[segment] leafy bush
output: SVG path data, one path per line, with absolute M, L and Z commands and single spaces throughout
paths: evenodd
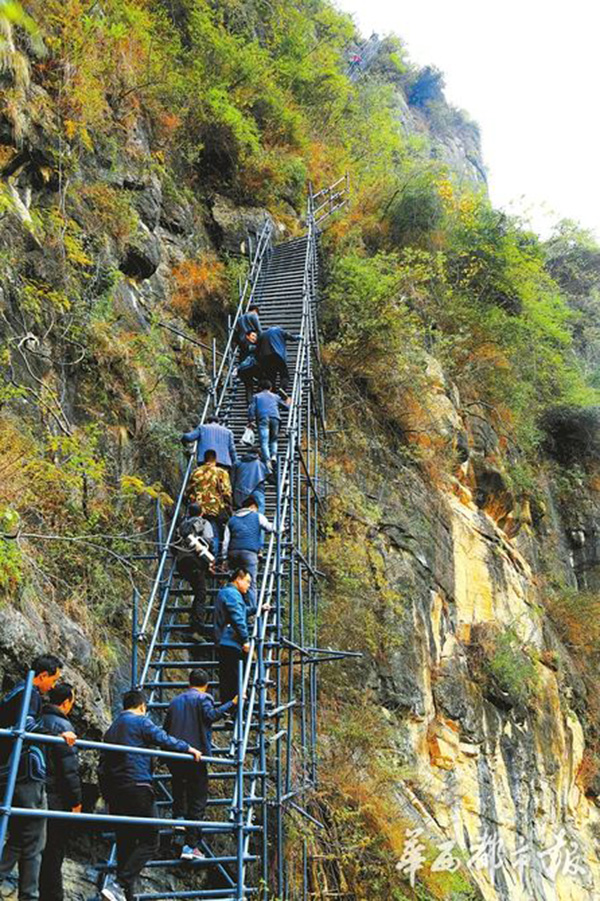
M 547 593 L 544 600 L 546 608 L 562 639 L 578 661 L 586 662 L 592 672 L 600 659 L 600 594 L 592 591 L 580 591 L 562 586 L 555 588 Z
M 0 597 L 5 596 L 16 588 L 22 577 L 22 562 L 20 549 L 13 536 L 17 534 L 19 525 L 19 518 L 17 513 L 11 508 L 4 506 L 0 506 Z
M 418 174 L 404 185 L 392 202 L 387 212 L 390 236 L 394 245 L 403 246 L 421 246 L 430 242 L 432 235 L 441 225 L 444 215 L 443 205 L 434 170 Z
M 413 79 L 408 91 L 408 101 L 412 106 L 422 107 L 431 101 L 439 101 L 444 99 L 443 90 L 445 86 L 443 73 L 434 66 L 427 66 L 417 72 Z
M 468 657 L 472 675 L 483 687 L 484 692 L 490 694 L 498 702 L 512 704 L 530 704 L 534 699 L 540 683 L 536 665 L 529 650 L 520 638 L 515 626 L 502 627 L 492 624 L 481 624 L 472 630 L 471 643 L 468 648 Z
M 178 314 L 192 322 L 202 319 L 206 319 L 207 314 L 216 307 L 223 307 L 228 299 L 229 293 L 229 287 L 225 265 L 210 253 L 206 253 L 201 259 L 185 261 L 173 269 L 172 273 L 175 284 L 175 290 L 171 300 L 172 307 Z

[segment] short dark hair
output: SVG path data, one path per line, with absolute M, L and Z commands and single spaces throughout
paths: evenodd
M 204 462 L 208 462 L 210 460 L 216 460 L 217 458 L 217 454 L 215 450 L 213 449 L 209 449 L 205 451 L 204 456 Z
M 200 505 L 195 502 L 191 502 L 188 507 L 188 516 L 195 517 L 201 515 L 201 510 Z
M 128 710 L 136 708 L 147 703 L 146 695 L 140 689 L 133 689 L 124 693 L 122 699 L 123 709 Z
M 195 687 L 199 687 L 207 685 L 209 681 L 209 676 L 205 669 L 197 668 L 191 671 L 189 677 L 189 685 Z
M 259 390 L 263 391 L 264 390 L 272 390 L 273 386 L 270 380 L 265 379 L 260 382 L 259 386 Z
M 236 579 L 240 577 L 244 577 L 249 574 L 249 570 L 244 566 L 240 565 L 238 566 L 234 566 L 231 571 L 230 579 L 233 583 Z
M 250 312 L 254 311 L 258 312 L 259 310 L 259 305 L 255 302 L 251 302 L 248 307 L 248 311 Z
M 258 502 L 255 496 L 253 495 L 249 495 L 244 501 L 242 505 L 243 508 L 247 508 L 251 506 L 257 506 L 258 508 Z
M 31 667 L 34 671 L 35 677 L 46 671 L 49 675 L 54 675 L 58 669 L 62 669 L 64 664 L 58 657 L 52 654 L 40 654 L 32 662 Z
M 51 705 L 60 706 L 65 700 L 72 700 L 74 697 L 74 689 L 70 684 L 63 682 L 51 689 L 48 695 L 48 699 Z
M 213 414 L 207 417 L 207 423 L 219 423 L 219 420 L 217 416 Z

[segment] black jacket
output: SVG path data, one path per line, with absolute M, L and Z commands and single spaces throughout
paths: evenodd
M 63 740 L 60 744 L 46 745 L 47 773 L 47 790 L 49 797 L 53 796 L 53 803 L 59 802 L 61 807 L 68 810 L 80 804 L 82 797 L 78 752 L 75 747 L 70 747 Z M 59 708 L 50 704 L 45 704 L 42 710 L 40 731 L 53 735 L 59 735 L 67 731 L 74 731 L 72 725 Z

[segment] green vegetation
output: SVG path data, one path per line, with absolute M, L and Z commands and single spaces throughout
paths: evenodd
M 536 495 L 552 410 L 566 408 L 588 437 L 589 405 L 599 403 L 598 312 L 600 252 L 588 234 L 565 222 L 545 246 L 516 220 L 494 210 L 481 189 L 460 182 L 431 152 L 430 142 L 456 132 L 476 142 L 477 127 L 445 102 L 440 71 L 412 67 L 398 39 L 386 37 L 366 79 L 351 83 L 346 76 L 348 49 L 358 38 L 352 21 L 326 0 L 181 0 L 169 4 L 153 0 L 31 0 L 0 5 L 0 65 L 3 80 L 0 208 L 2 308 L 0 327 L 0 521 L 7 538 L 0 541 L 0 598 L 18 606 L 33 598 L 54 600 L 92 636 L 109 666 L 128 611 L 130 575 L 143 592 L 149 573 L 126 567 L 126 555 L 152 547 L 155 503 L 168 507 L 178 482 L 177 433 L 198 408 L 207 370 L 202 354 L 160 328 L 166 318 L 206 339 L 222 337 L 242 264 L 222 249 L 211 209 L 216 194 L 238 204 L 266 207 L 293 235 L 300 231 L 307 179 L 321 187 L 349 172 L 353 205 L 326 231 L 323 356 L 334 419 L 343 426 L 328 473 L 335 488 L 326 519 L 322 565 L 327 577 L 322 640 L 336 646 L 340 635 L 372 665 L 400 646 L 381 621 L 400 623 L 410 606 L 404 592 L 387 584 L 384 573 L 385 538 L 377 531 L 380 510 L 356 484 L 375 457 L 420 467 L 436 484 L 457 470 L 454 438 L 425 442 L 430 422 L 418 420 L 424 392 L 440 389 L 432 359 L 458 389 L 463 410 L 478 406 L 500 438 L 498 456 L 518 497 Z M 324 859 L 314 878 L 358 898 L 470 898 L 463 876 L 427 874 L 416 893 L 400 882 L 395 867 L 405 824 L 393 821 L 394 790 L 403 775 L 394 741 L 397 714 L 381 707 L 376 684 L 354 686 L 352 664 L 342 663 L 329 670 L 323 792 L 317 800 L 330 824 L 336 858 L 309 838 Z M 530 704 L 538 687 L 535 657 L 510 630 L 476 641 L 473 671 L 482 684 L 518 703 Z M 572 624 L 574 604 L 555 601 L 549 608 L 566 641 L 588 653 Z M 157 250 L 151 235 L 168 205 L 176 212 L 167 253 Z M 399 118 L 407 103 L 431 133 L 409 134 Z M 125 262 L 130 254 L 143 257 L 143 271 Z
M 463 403 L 483 402 L 490 411 L 490 421 L 510 437 L 527 459 L 535 459 L 543 437 L 538 421 L 550 404 L 582 405 L 598 402 L 598 394 L 575 353 L 574 330 L 578 318 L 545 267 L 545 250 L 535 236 L 522 230 L 517 222 L 493 211 L 485 197 L 459 190 L 447 179 L 429 172 L 399 190 L 382 210 L 383 224 L 376 236 L 367 220 L 342 237 L 333 229 L 332 252 L 339 255 L 332 267 L 328 314 L 333 322 L 332 361 L 342 369 L 344 377 L 368 385 L 381 383 L 381 360 L 392 373 L 401 372 L 408 383 L 420 374 L 415 347 L 424 346 L 441 361 L 446 372 L 458 385 Z M 349 332 L 357 345 L 366 349 L 360 366 L 342 343 Z
M 484 691 L 502 704 L 531 704 L 536 697 L 539 686 L 539 677 L 535 660 L 536 654 L 521 639 L 515 626 L 511 626 L 502 630 L 493 624 L 480 624 L 473 630 L 472 641 L 468 648 L 469 665 L 475 680 L 482 685 Z

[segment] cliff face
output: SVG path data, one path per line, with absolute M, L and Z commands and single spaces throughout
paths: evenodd
M 457 181 L 486 189 L 487 179 L 482 153 L 480 132 L 476 123 L 469 121 L 464 113 L 451 107 L 445 100 L 432 101 L 423 108 L 418 108 L 409 104 L 401 92 L 398 96 L 399 119 L 408 136 L 422 136 L 429 146 L 429 152 L 432 159 L 446 164 Z
M 63 655 L 78 698 L 76 727 L 94 738 L 101 734 L 118 691 L 128 680 L 131 581 L 123 564 L 128 555 L 153 547 L 156 499 L 167 509 L 180 480 L 177 433 L 194 422 L 209 382 L 211 339 L 221 341 L 245 263 L 239 254 L 242 243 L 271 214 L 281 239 L 303 227 L 292 205 L 304 189 L 304 170 L 275 143 L 305 154 L 316 180 L 357 159 L 357 201 L 349 218 L 359 223 L 370 185 L 381 207 L 366 205 L 368 215 L 383 221 L 401 182 L 410 184 L 415 171 L 398 163 L 404 154 L 428 172 L 430 160 L 445 162 L 459 184 L 486 186 L 477 128 L 438 98 L 418 106 L 395 81 L 391 117 L 402 125 L 403 139 L 378 118 L 388 93 L 368 102 L 372 81 L 352 95 L 343 78 L 347 22 L 330 28 L 328 5 L 309 3 L 301 16 L 268 24 L 272 31 L 309 20 L 317 6 L 324 22 L 280 42 L 292 76 L 275 54 L 269 92 L 282 70 L 286 93 L 262 107 L 264 84 L 248 86 L 255 60 L 228 66 L 264 25 L 245 33 L 232 3 L 219 36 L 235 33 L 235 53 L 218 45 L 208 65 L 211 82 L 223 69 L 223 87 L 188 146 L 183 121 L 190 101 L 182 86 L 157 111 L 138 89 L 148 75 L 106 88 L 107 104 L 83 136 L 65 138 L 67 126 L 57 112 L 59 93 L 45 81 L 65 60 L 40 65 L 28 94 L 11 98 L 20 113 L 19 134 L 6 110 L 0 119 L 2 274 L 0 349 L 5 378 L 0 389 L 0 514 L 6 534 L 21 530 L 0 547 L 0 673 L 3 689 L 14 683 L 33 654 L 54 647 Z M 322 673 L 323 783 L 338 807 L 319 797 L 329 825 L 311 863 L 314 897 L 327 897 L 330 888 L 361 899 L 412 899 L 406 830 L 419 829 L 427 865 L 416 870 L 419 898 L 564 900 L 600 897 L 598 769 L 588 750 L 597 740 L 591 715 L 600 709 L 593 685 L 574 651 L 586 647 L 585 627 L 574 635 L 567 602 L 577 605 L 600 584 L 600 483 L 593 473 L 572 474 L 564 486 L 560 469 L 543 470 L 535 494 L 512 488 L 504 470 L 512 451 L 487 405 L 463 400 L 434 357 L 422 357 L 423 392 L 398 385 L 390 369 L 388 393 L 396 392 L 401 422 L 372 425 L 381 402 L 366 393 L 346 407 L 345 385 L 331 377 L 330 506 L 325 526 L 324 565 L 329 577 L 322 623 L 324 644 L 365 650 L 364 668 L 348 663 Z M 476 278 L 492 227 L 478 253 L 461 244 L 455 268 L 465 282 L 503 298 L 503 280 Z M 100 856 L 98 848 L 79 847 L 79 863 L 67 861 L 69 898 L 84 899 L 92 892 L 85 863 Z M 349 824 L 354 809 L 372 826 L 369 879 L 359 888 L 352 869 L 366 842 L 362 819 L 352 837 Z M 422 234 L 399 279 L 404 284 L 415 270 L 414 295 L 429 281 Z M 431 864 L 448 841 L 442 874 L 460 861 L 461 882 L 438 881 Z M 224 103 L 226 86 L 253 124 L 248 133 Z M 267 138 L 248 164 L 236 143 L 251 145 L 260 124 Z M 365 708 L 339 702 L 356 683 L 369 702 Z M 145 597 L 152 572 L 136 563 L 132 579 Z M 199 60 L 211 35 L 205 22 L 194 52 Z M 236 162 L 246 181 L 233 187 L 227 170 Z M 299 109 L 307 117 L 301 137 L 294 136 Z M 361 260 L 381 236 L 372 227 Z M 349 105 L 354 107 L 347 132 L 339 131 Z M 591 632 L 599 611 L 587 598 Z M 118 50 L 125 61 L 136 54 L 135 44 Z M 327 48 L 334 31 L 339 45 L 335 59 Z M 384 889 L 378 879 L 387 865 L 392 874 Z M 90 791 L 96 775 L 89 767 L 84 774 Z M 166 324 L 193 337 L 187 340 L 162 327 Z M 172 149 L 167 130 L 180 128 Z
M 598 502 L 594 490 L 579 488 L 579 502 L 587 506 L 587 526 L 573 543 L 572 509 L 557 497 L 556 485 L 548 483 L 532 517 L 529 505 L 517 505 L 501 476 L 499 438 L 488 421 L 462 406 L 458 393 L 429 358 L 429 389 L 407 404 L 405 424 L 421 463 L 398 461 L 406 453 L 373 429 L 351 464 L 346 460 L 335 497 L 345 498 L 354 490 L 354 507 L 335 512 L 333 530 L 344 532 L 341 542 L 368 543 L 376 563 L 361 573 L 362 595 L 352 608 L 365 635 L 374 613 L 374 644 L 358 640 L 369 662 L 368 688 L 392 731 L 390 758 L 402 768 L 392 787 L 376 789 L 390 797 L 391 819 L 397 818 L 403 839 L 395 843 L 399 871 L 408 879 L 412 860 L 434 897 L 476 897 L 431 885 L 435 859 L 443 872 L 459 866 L 484 899 L 564 901 L 600 897 L 600 817 L 593 787 L 584 779 L 586 734 L 589 710 L 595 708 L 595 687 L 584 681 L 547 608 L 549 582 L 574 586 L 580 577 L 582 548 L 588 543 L 588 560 L 595 540 L 590 523 Z M 449 477 L 433 466 L 432 446 L 459 445 L 461 462 Z M 353 525 L 357 497 L 365 504 L 358 535 Z M 586 568 L 586 579 L 594 579 L 595 562 Z M 372 598 L 366 588 L 376 571 Z M 342 678 L 351 685 L 352 668 Z

